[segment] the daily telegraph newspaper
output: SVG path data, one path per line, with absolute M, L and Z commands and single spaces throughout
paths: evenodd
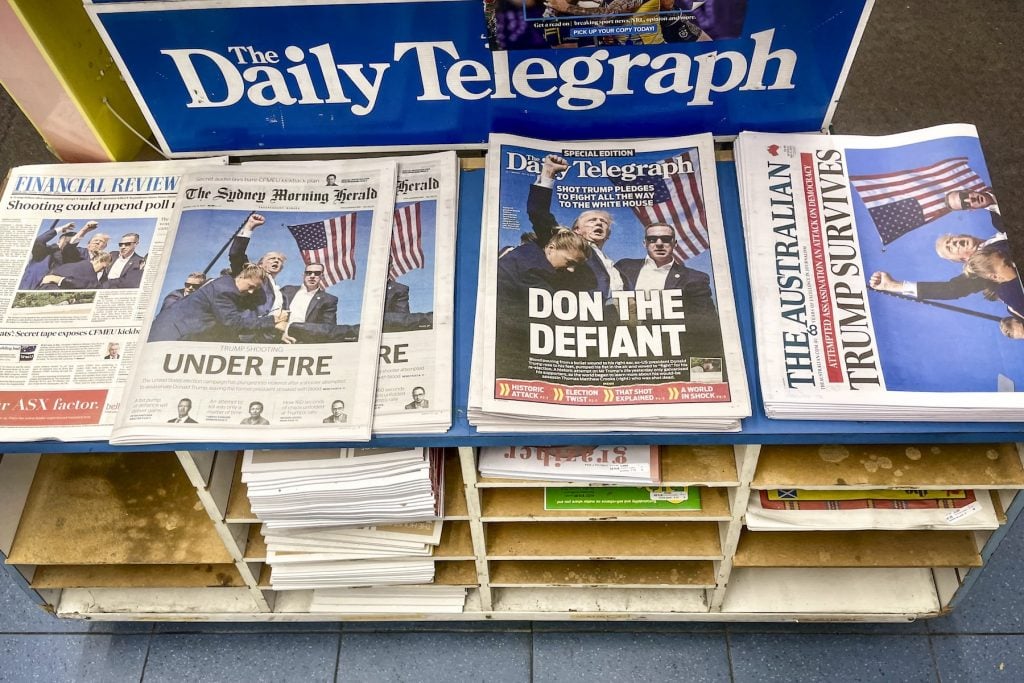
M 130 366 L 138 354 L 139 333 L 154 298 L 157 273 L 162 262 L 180 177 L 186 169 L 227 163 L 224 158 L 184 162 L 162 162 L 25 166 L 10 171 L 0 207 L 0 230 L 4 234 L 0 262 L 0 424 L 6 441 L 107 439 L 123 400 L 122 396 Z
M 742 36 L 748 0 L 548 0 L 542 3 L 523 0 L 483 0 L 491 47 L 496 50 L 563 48 L 598 48 L 625 45 L 656 45 L 732 39 Z
M 254 165 L 185 175 L 173 235 L 173 247 L 157 278 L 159 294 L 130 380 L 127 405 L 121 410 L 111 443 L 215 441 L 264 442 L 344 439 L 363 440 L 370 438 L 396 176 L 394 160 L 339 161 L 334 168 L 303 172 L 293 164 Z
M 1021 238 L 1010 223 L 1004 225 L 974 126 L 948 125 L 898 135 L 874 137 L 742 133 L 736 144 L 761 380 L 767 414 L 772 417 L 826 417 L 838 419 L 1019 420 L 1024 403 L 1015 388 L 1024 384 L 1024 290 L 1013 257 Z
M 409 433 L 447 431 L 451 424 L 451 410 L 455 243 L 458 207 L 458 159 L 453 151 L 438 154 L 398 158 L 398 177 L 386 295 L 373 431 L 377 433 Z
M 482 320 L 477 332 L 481 380 L 477 385 L 479 406 L 485 414 L 528 418 L 567 430 L 593 429 L 595 420 L 612 429 L 735 429 L 749 407 L 721 220 L 711 135 L 645 141 L 551 142 L 495 134 L 489 149 L 480 297 Z M 476 412 L 470 419 L 483 430 L 492 426 Z

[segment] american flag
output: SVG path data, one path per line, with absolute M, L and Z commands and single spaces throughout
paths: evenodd
M 887 245 L 905 234 L 950 212 L 945 196 L 952 191 L 987 191 L 989 186 L 970 168 L 966 156 L 945 159 L 924 167 L 887 173 L 851 176 L 851 181 L 871 215 L 883 244 Z
M 356 242 L 356 213 L 351 213 L 323 221 L 291 226 L 287 226 L 296 242 L 305 263 L 319 263 L 324 265 L 325 271 L 321 283 L 324 288 L 341 281 L 356 278 L 355 246 Z
M 417 202 L 395 210 L 394 214 L 390 256 L 389 279 L 394 280 L 410 270 L 424 268 L 424 254 L 422 240 L 421 203 Z
M 653 203 L 649 206 L 631 207 L 644 227 L 654 223 L 665 223 L 674 227 L 676 235 L 675 260 L 682 261 L 697 256 L 709 247 L 707 221 L 699 174 L 699 163 L 687 152 L 661 163 L 676 160 L 693 163 L 694 173 L 680 173 L 666 177 L 647 177 L 629 182 L 612 179 L 619 188 L 627 189 L 643 185 L 654 185 Z

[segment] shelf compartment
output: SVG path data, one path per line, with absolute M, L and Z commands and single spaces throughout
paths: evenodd
M 788 488 L 821 489 L 850 488 L 960 489 L 967 488 L 1024 488 L 1024 468 L 1014 443 L 997 444 L 831 445 L 765 445 L 761 449 L 752 487 L 759 489 Z
M 435 562 L 435 574 L 433 583 L 439 585 L 476 587 L 480 584 L 474 560 L 443 560 Z
M 973 533 L 969 531 L 822 531 L 752 532 L 745 529 L 740 538 L 734 561 L 734 567 L 839 568 L 872 567 L 879 568 L 973 567 L 981 566 L 982 562 Z
M 526 561 L 491 561 L 489 570 L 491 587 L 592 587 L 605 586 L 625 588 L 665 587 L 712 588 L 716 585 L 713 563 L 709 561 Z
M 816 614 L 839 615 L 870 615 L 871 620 L 887 615 L 907 621 L 916 616 L 938 614 L 941 608 L 931 570 L 915 568 L 900 569 L 782 568 L 737 568 L 732 572 L 722 609 L 722 613 L 762 614 L 773 620 L 788 618 L 801 619 L 801 615 Z
M 433 555 L 434 559 L 444 559 L 448 560 L 461 559 L 471 560 L 475 558 L 472 542 L 470 527 L 469 523 L 465 521 L 445 521 L 443 525 L 440 543 L 435 550 Z
M 678 614 L 706 614 L 708 610 L 704 591 L 687 589 L 645 588 L 494 588 L 493 593 L 493 610 L 496 615 L 511 619 L 513 615 L 526 619 L 586 619 L 590 614 L 605 619 L 636 619 L 639 612 L 645 620 L 657 619 L 660 614 L 667 620 Z
M 450 449 L 446 452 L 444 466 L 444 511 L 446 519 L 468 519 L 469 515 L 466 498 L 466 493 L 460 460 L 456 449 Z
M 243 559 L 247 562 L 265 562 L 267 555 L 267 546 L 264 537 L 261 532 L 261 524 L 252 524 L 249 529 Z
M 483 522 L 545 520 L 574 521 L 593 521 L 640 520 L 656 521 L 717 520 L 726 521 L 730 519 L 729 504 L 727 490 L 722 488 L 701 488 L 701 510 L 551 510 L 544 510 L 544 492 L 541 488 L 491 488 L 480 490 Z
M 526 522 L 488 523 L 485 528 L 487 554 L 489 559 L 543 559 L 558 560 L 625 559 L 720 560 L 722 556 L 718 523 L 711 522 L 696 522 L 684 524 L 669 522 L 588 522 L 585 527 L 573 522 Z
M 31 583 L 32 589 L 103 588 L 192 588 L 215 587 L 243 587 L 245 583 L 234 564 L 204 564 L 200 565 L 50 565 L 37 567 Z
M 196 492 L 173 453 L 124 453 L 102 454 L 48 454 L 41 457 L 8 559 L 10 563 L 43 565 L 124 564 L 230 564 L 233 560 L 198 500 Z
M 660 485 L 669 486 L 697 485 L 702 486 L 735 486 L 739 485 L 734 449 L 730 446 L 692 446 L 675 445 L 660 447 L 660 458 L 662 480 Z M 544 481 L 509 478 L 498 478 L 480 477 L 478 483 L 479 488 L 498 487 L 589 486 L 609 486 L 607 483 Z M 610 484 L 614 485 L 639 485 L 637 484 Z

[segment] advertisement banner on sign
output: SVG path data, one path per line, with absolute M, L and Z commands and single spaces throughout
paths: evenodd
M 264 1 L 175 1 L 89 3 L 88 9 L 145 112 L 163 151 L 175 156 L 286 151 L 483 147 L 490 132 L 572 139 L 670 136 L 708 131 L 727 137 L 744 130 L 808 131 L 826 128 L 873 0 L 798 1 L 784 4 L 749 0 L 732 29 L 712 39 L 712 24 L 695 40 L 676 42 L 616 34 L 569 49 L 494 49 L 480 0 L 441 0 L 430 2 L 345 2 L 295 3 Z M 733 7 L 738 0 L 707 0 L 700 9 Z M 691 24 L 704 15 L 691 11 Z

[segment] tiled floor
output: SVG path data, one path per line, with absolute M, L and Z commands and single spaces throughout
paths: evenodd
M 965 601 L 947 618 L 908 624 L 746 624 L 556 623 L 308 624 L 87 623 L 54 619 L 36 608 L 4 572 L 0 572 L 0 681 L 290 681 L 574 681 L 578 680 L 791 681 L 1024 681 L 1024 566 L 1024 522 L 1011 532 Z M 1024 127 L 1024 109 L 1016 103 L 1024 89 L 1024 58 L 1018 28 L 1024 20 L 1022 0 L 987 0 L 983 3 L 878 0 L 834 121 L 838 132 L 883 133 L 951 121 L 969 121 L 978 124 L 1005 216 L 1024 216 L 1024 167 L 1017 138 Z M 11 102 L 0 93 L 0 174 L 13 165 L 50 161 L 45 149 Z
M 92 623 L 54 619 L 35 607 L 6 574 L 0 572 L 0 681 L 238 681 L 244 683 L 294 681 L 608 681 L 667 680 L 706 681 L 1024 681 L 1024 596 L 1018 587 L 1024 584 L 1024 526 L 1023 522 L 1011 531 L 963 603 L 948 617 L 904 624 L 616 623 L 512 622 L 306 624 Z

